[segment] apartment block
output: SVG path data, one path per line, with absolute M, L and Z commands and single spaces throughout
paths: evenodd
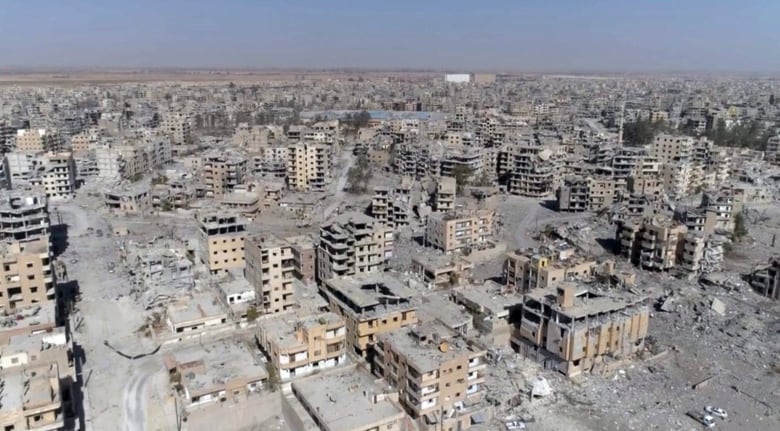
M 695 143 L 694 138 L 687 136 L 678 136 L 667 134 L 658 134 L 650 146 L 649 154 L 660 162 L 664 164 L 677 160 L 684 159 L 689 160 L 693 155 Z
M 197 212 L 196 217 L 198 225 L 201 245 L 200 252 L 200 260 L 206 265 L 212 274 L 223 272 L 233 269 L 243 268 L 245 263 L 245 256 L 244 245 L 246 233 L 246 221 L 238 215 L 227 212 L 207 212 Z
M 650 310 L 644 298 L 611 296 L 590 290 L 585 286 L 574 282 L 566 282 L 554 287 L 531 290 L 525 294 L 519 310 L 520 316 L 511 340 L 512 347 L 521 354 L 549 364 L 565 375 L 573 377 L 588 371 L 607 357 L 626 358 L 644 348 L 644 340 L 648 332 Z
M 582 211 L 598 211 L 610 207 L 615 203 L 619 201 L 626 190 L 626 181 L 623 179 L 619 179 L 608 177 L 589 177 L 585 178 L 575 177 L 569 177 L 564 180 L 563 185 L 557 190 L 556 194 L 559 211 L 579 212 Z
M 257 331 L 257 341 L 270 360 L 270 366 L 274 367 L 282 381 L 297 377 L 305 376 L 317 371 L 323 370 L 337 366 L 346 362 L 346 329 L 345 322 L 339 315 L 329 312 L 302 317 L 286 316 L 261 321 Z
M 373 218 L 357 212 L 347 212 L 337 216 L 321 226 L 317 251 L 317 278 L 321 281 L 338 276 L 380 272 L 384 270 L 386 261 L 392 256 L 393 244 L 393 230 Z
M 36 154 L 52 151 L 62 151 L 62 140 L 60 135 L 54 131 L 46 129 L 23 129 L 17 130 L 16 139 L 16 151 L 21 153 Z
M 408 194 L 404 194 L 401 189 L 382 186 L 375 187 L 370 208 L 370 215 L 378 221 L 390 228 L 394 229 L 398 227 L 408 225 L 409 221 L 410 208 Z
M 407 417 L 398 403 L 398 391 L 378 383 L 367 371 L 354 366 L 329 371 L 295 381 L 291 385 L 291 394 L 283 399 L 283 411 L 301 412 L 294 417 L 289 418 L 291 429 L 307 431 L 317 430 L 322 431 L 367 431 L 371 430 L 404 431 L 412 430 L 406 424 Z
M 652 217 L 647 217 L 639 221 L 626 221 L 617 227 L 617 239 L 620 245 L 620 253 L 634 264 L 642 268 L 665 271 L 673 268 L 678 265 L 679 259 L 687 232 L 686 226 L 666 218 Z
M 168 112 L 163 115 L 158 129 L 161 134 L 170 138 L 173 145 L 177 147 L 190 144 L 192 140 L 191 119 L 190 115 L 182 112 Z
M 381 335 L 374 347 L 374 372 L 399 390 L 399 401 L 412 418 L 419 418 L 424 429 L 468 429 L 472 425 L 471 416 L 481 411 L 479 402 L 485 393 L 484 384 L 487 365 L 485 358 L 486 351 L 467 341 L 456 336 L 441 324 L 429 322 L 403 330 Z
M 575 255 L 571 247 L 549 247 L 545 246 L 538 249 L 518 250 L 508 253 L 503 269 L 505 282 L 507 286 L 519 292 L 526 292 L 533 289 L 553 287 L 565 281 L 575 279 L 586 279 L 593 275 L 596 267 L 596 261 Z
M 5 241 L 11 240 L 26 241 L 41 238 L 49 239 L 50 231 L 50 223 L 48 205 L 48 201 L 45 194 L 31 190 L 16 190 L 12 191 L 0 191 L 0 240 Z
M 76 189 L 76 167 L 75 162 L 70 152 L 63 152 L 59 153 L 48 153 L 43 156 L 43 165 L 44 169 L 38 177 L 30 179 L 30 184 L 41 188 L 50 199 L 68 199 L 73 197 Z
M 22 242 L 17 241 L 0 243 L 0 258 L 2 262 L 0 269 L 0 309 L 8 311 L 55 300 L 55 281 L 51 263 L 51 256 L 47 237 L 40 237 L 34 240 Z
M 294 284 L 296 269 L 296 264 L 292 245 L 271 235 L 249 237 L 245 243 L 246 264 L 244 270 L 244 275 L 248 282 L 254 287 L 258 308 L 263 313 L 277 313 L 291 309 L 295 306 L 296 302 Z
M 432 213 L 428 218 L 425 234 L 425 243 L 446 253 L 459 252 L 466 252 L 486 245 L 493 234 L 493 226 L 494 210 L 477 210 L 465 212 Z
M 10 152 L 5 154 L 3 161 L 3 169 L 6 183 L 9 188 L 19 188 L 29 184 L 29 180 L 36 176 L 42 168 L 42 161 L 37 155 L 18 152 Z
M 233 344 L 226 341 L 218 341 L 189 347 L 166 353 L 161 361 L 168 373 L 169 380 L 176 390 L 181 405 L 187 412 L 212 406 L 219 407 L 234 406 L 261 392 L 268 382 L 268 374 L 264 364 L 257 360 L 253 351 L 247 351 L 246 344 L 242 342 Z
M 64 429 L 65 423 L 62 394 L 60 383 L 61 378 L 57 363 L 31 367 L 18 367 L 0 372 L 3 384 L 3 401 L 0 411 L 0 427 L 5 430 L 20 430 L 39 431 Z
M 455 209 L 455 200 L 457 189 L 456 178 L 443 176 L 438 179 L 437 186 L 434 198 L 434 207 L 435 211 L 447 212 Z
M 337 313 L 346 321 L 347 335 L 347 344 L 357 355 L 366 357 L 380 334 L 388 333 L 413 324 L 417 322 L 416 311 L 417 307 L 413 302 L 415 291 L 404 285 L 402 281 L 386 273 L 374 273 L 339 277 L 326 280 L 321 287 L 321 291 L 328 301 L 331 310 Z
M 222 152 L 205 155 L 202 162 L 203 170 L 203 178 L 205 190 L 207 196 L 222 196 L 234 190 L 245 182 L 247 177 L 247 160 L 241 155 L 236 152 Z
M 287 174 L 287 182 L 290 189 L 298 191 L 324 191 L 332 179 L 332 172 L 331 149 L 328 145 L 305 142 L 299 142 L 288 147 Z

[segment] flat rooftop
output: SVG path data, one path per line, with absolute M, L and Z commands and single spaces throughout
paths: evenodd
M 379 336 L 379 339 L 393 350 L 406 358 L 409 364 L 422 373 L 425 373 L 439 369 L 442 364 L 464 356 L 469 357 L 480 350 L 472 350 L 465 340 L 454 338 L 452 331 L 440 322 L 427 322 L 413 327 L 409 330 L 397 331 Z M 442 343 L 446 343 L 446 347 L 442 347 Z
M 404 412 L 397 406 L 388 400 L 373 402 L 374 396 L 385 393 L 384 388 L 375 382 L 367 372 L 354 367 L 339 369 L 296 381 L 292 385 L 294 391 L 299 399 L 309 407 L 311 412 L 330 430 L 341 430 L 366 429 L 379 422 L 395 419 L 399 420 L 405 417 Z
M 433 294 L 421 298 L 421 303 L 417 315 L 422 320 L 426 320 L 435 319 L 451 329 L 459 328 L 470 323 L 472 318 L 468 313 L 461 309 L 461 307 L 448 299 L 441 294 Z
M 523 296 L 512 291 L 506 291 L 504 287 L 492 281 L 488 281 L 481 285 L 476 285 L 468 286 L 454 290 L 453 294 L 481 307 L 480 313 L 498 316 L 508 314 L 508 308 L 516 305 L 522 303 Z
M 273 340 L 281 349 L 290 349 L 298 347 L 306 348 L 307 344 L 296 337 L 296 329 L 300 324 L 304 329 L 309 330 L 322 325 L 327 325 L 339 323 L 343 323 L 343 319 L 337 314 L 330 312 L 324 312 L 303 317 L 285 316 L 261 321 L 259 327 L 267 334 L 267 338 Z
M 326 285 L 332 290 L 336 290 L 351 303 L 360 308 L 367 308 L 391 303 L 394 300 L 407 299 L 411 298 L 418 293 L 409 287 L 396 277 L 385 273 L 363 273 L 354 275 L 338 277 L 326 281 Z
M 218 316 L 227 314 L 221 308 L 219 300 L 211 295 L 206 294 L 189 298 L 183 298 L 168 306 L 167 310 L 169 318 L 174 324 L 194 321 L 202 319 L 218 317 Z
M 547 305 L 561 313 L 574 319 L 578 319 L 599 314 L 607 314 L 617 312 L 635 304 L 642 302 L 646 298 L 640 297 L 631 297 L 625 296 L 609 295 L 591 290 L 587 286 L 572 282 L 565 282 L 557 286 L 530 290 L 525 296 Z M 566 285 L 575 287 L 575 296 L 573 306 L 565 308 L 559 306 L 557 300 L 557 288 L 568 286 Z
M 191 391 L 197 392 L 201 390 L 223 385 L 229 381 L 239 379 L 248 379 L 252 381 L 266 379 L 268 374 L 264 364 L 259 360 L 259 356 L 250 351 L 246 344 L 240 341 L 232 342 L 227 339 L 201 345 L 187 347 L 166 354 L 164 360 L 167 368 L 179 364 L 186 364 L 200 361 L 204 365 L 200 372 L 190 371 L 184 372 L 182 376 L 183 382 Z

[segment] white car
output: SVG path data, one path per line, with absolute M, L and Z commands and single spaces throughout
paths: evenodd
M 722 419 L 727 419 L 728 415 L 726 411 L 724 409 L 716 407 L 710 406 L 706 406 L 704 410 L 711 415 L 718 417 Z

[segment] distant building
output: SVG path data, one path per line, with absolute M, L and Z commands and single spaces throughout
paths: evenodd
M 445 74 L 444 78 L 445 82 L 450 83 L 469 83 L 471 80 L 471 75 L 469 74 Z

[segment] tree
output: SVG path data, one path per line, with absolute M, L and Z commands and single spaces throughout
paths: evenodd
M 734 219 L 734 229 L 732 235 L 732 239 L 735 241 L 739 240 L 746 236 L 748 232 L 745 221 L 745 219 L 742 213 L 737 213 Z
M 357 194 L 364 193 L 368 190 L 369 183 L 373 175 L 373 170 L 370 168 L 368 158 L 362 153 L 356 160 L 355 165 L 350 168 L 347 174 L 347 181 L 349 185 L 347 189 L 348 192 Z
M 256 321 L 259 316 L 258 310 L 257 310 L 255 306 L 251 306 L 247 308 L 247 321 L 252 322 Z
M 456 179 L 456 189 L 458 194 L 462 194 L 465 187 L 469 184 L 471 177 L 473 174 L 473 169 L 468 166 L 464 165 L 457 165 L 453 170 L 452 176 Z
M 623 137 L 626 145 L 633 146 L 643 146 L 651 144 L 659 132 L 668 131 L 669 129 L 665 122 L 661 120 L 654 122 L 643 119 L 638 119 L 637 121 L 624 124 L 623 133 Z

